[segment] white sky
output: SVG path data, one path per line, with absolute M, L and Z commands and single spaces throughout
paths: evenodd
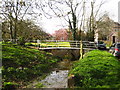
M 45 31 L 52 34 L 55 30 L 58 30 L 62 28 L 66 28 L 61 25 L 65 25 L 64 24 L 63 20 L 61 20 L 58 18 L 46 19 L 43 15 L 42 18 L 38 17 L 37 20 L 38 25 L 41 25 L 41 23 Z M 106 0 L 107 2 L 102 6 L 101 11 L 102 15 L 105 11 L 108 12 L 111 19 L 117 22 L 118 20 L 118 3 L 120 0 Z M 101 0 L 96 0 L 97 2 L 101 2 Z M 2 0 L 0 0 L 1 3 Z M 91 0 L 87 0 L 89 1 Z
M 103 14 L 105 11 L 109 13 L 110 18 L 117 22 L 118 20 L 118 3 L 120 0 L 109 0 L 102 6 L 101 10 Z M 42 23 L 44 28 L 46 32 L 51 33 L 51 34 L 56 30 L 63 28 L 61 25 L 63 22 L 62 23 L 59 19 L 55 18 L 51 19 L 42 18 L 42 22 L 40 23 Z M 102 0 L 98 0 L 100 1 Z

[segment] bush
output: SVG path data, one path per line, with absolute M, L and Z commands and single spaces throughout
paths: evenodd
M 112 87 L 116 88 L 120 88 L 120 63 L 114 56 L 109 53 L 105 51 L 93 50 L 95 51 L 92 51 L 86 54 L 84 58 L 80 60 L 76 63 L 74 65 L 70 72 L 70 74 L 74 74 L 75 75 L 75 79 L 76 83 L 74 84 L 78 87 L 89 88 L 112 88 Z
M 18 42 L 17 40 L 18 45 L 24 46 L 26 42 L 24 37 L 19 37 Z
M 49 72 L 50 69 L 54 67 L 54 66 L 58 60 L 52 57 L 50 53 L 48 53 L 34 49 L 29 49 L 24 47 L 13 45 L 7 45 L 9 44 L 5 45 L 5 43 L 2 48 L 3 53 L 2 58 L 2 65 L 3 63 L 2 70 L 2 74 L 3 82 L 13 82 L 13 81 L 17 83 L 22 83 L 24 85 L 28 83 L 29 81 L 41 76 L 45 74 L 43 73 Z
M 41 83 L 38 83 L 34 86 L 37 88 L 41 88 L 45 86 Z
M 35 46 L 31 43 L 25 43 L 25 46 Z
M 17 83 L 9 82 L 5 82 L 4 81 L 2 90 L 16 90 L 18 88 L 18 84 Z

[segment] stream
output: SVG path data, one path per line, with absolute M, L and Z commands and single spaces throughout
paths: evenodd
M 45 76 L 47 77 L 39 82 L 41 83 L 45 86 L 42 88 L 67 88 L 67 79 L 70 67 L 71 67 L 72 63 L 72 62 L 66 59 L 64 59 L 64 60 L 58 63 L 57 68 L 56 68 L 52 71 L 51 72 L 48 76 Z
M 60 70 L 58 71 L 52 71 L 50 75 L 45 78 L 44 80 L 40 81 L 45 87 L 46 88 L 67 88 L 67 80 L 68 72 L 70 71 L 66 70 Z
M 73 61 L 67 60 L 69 59 L 65 59 L 59 62 L 58 63 L 56 67 L 43 79 L 41 79 L 43 80 L 39 79 L 36 81 L 35 81 L 27 86 L 29 88 L 37 88 L 36 85 L 36 84 L 41 83 L 42 83 L 43 87 L 39 87 L 42 88 L 67 88 L 68 86 L 67 87 L 68 75 L 69 71 L 72 65 Z

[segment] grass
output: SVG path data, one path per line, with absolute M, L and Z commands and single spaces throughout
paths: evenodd
M 2 41 L 0 41 L 0 45 L 2 45 Z
M 70 47 L 70 43 L 68 42 L 56 42 L 58 43 L 54 42 L 43 42 L 45 43 L 40 43 L 41 48 L 42 47 Z M 40 44 L 37 43 L 30 43 L 33 45 L 37 46 Z
M 50 70 L 51 69 L 54 67 L 58 60 L 56 58 L 52 57 L 52 54 L 50 53 L 45 52 L 34 49 L 30 49 L 28 48 L 15 45 L 9 44 L 4 44 L 2 50 L 2 55 L 3 53 L 2 60 L 2 75 L 3 73 L 2 78 L 2 80 L 3 84 L 5 82 L 14 82 L 22 86 L 24 86 L 28 84 L 31 80 L 36 79 L 36 78 L 42 76 L 40 77 L 44 76 L 44 73 L 48 73 Z
M 111 54 L 105 51 L 93 50 L 95 51 L 88 52 L 83 59 L 82 59 L 75 63 L 70 72 L 70 74 L 74 74 L 75 76 L 75 85 L 76 87 L 89 88 L 120 88 L 120 62 Z

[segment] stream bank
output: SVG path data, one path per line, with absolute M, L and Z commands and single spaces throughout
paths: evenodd
M 39 82 L 42 83 L 45 89 L 46 88 L 67 88 L 68 86 L 67 87 L 68 75 L 69 71 L 72 65 L 73 61 L 67 60 L 69 59 L 65 59 L 63 60 L 57 64 L 57 67 L 53 69 L 49 75 L 47 76 L 45 76 L 47 77 Z
M 31 88 L 67 88 L 68 87 L 67 84 L 68 78 L 68 74 L 73 62 L 75 61 L 71 61 L 67 59 L 65 59 L 59 62 L 58 63 L 56 67 L 42 80 L 38 80 L 32 84 L 35 84 L 31 86 L 33 87 Z M 39 82 L 40 86 L 41 87 L 36 87 L 36 84 L 37 86 Z

